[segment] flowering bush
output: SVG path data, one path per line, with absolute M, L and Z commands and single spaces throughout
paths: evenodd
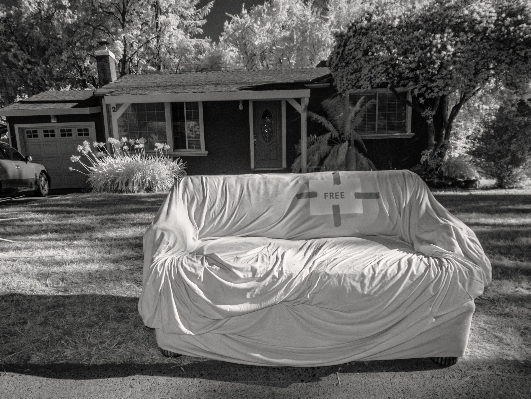
M 69 170 L 79 172 L 88 176 L 88 183 L 94 192 L 113 192 L 128 193 L 168 191 L 176 180 L 179 181 L 185 175 L 183 162 L 179 159 L 174 160 L 166 156 L 165 152 L 170 148 L 167 144 L 155 143 L 155 155 L 145 155 L 145 139 L 141 138 L 136 140 L 123 137 L 120 141 L 111 137 L 107 140 L 112 149 L 109 153 L 104 142 L 93 142 L 93 149 L 87 140 L 76 148 L 81 155 L 72 155 L 70 161 L 81 164 L 85 171 L 72 168 Z

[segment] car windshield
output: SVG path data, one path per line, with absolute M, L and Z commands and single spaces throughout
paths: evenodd
M 25 157 L 13 148 L 8 148 L 7 150 L 8 154 L 13 161 L 25 161 Z

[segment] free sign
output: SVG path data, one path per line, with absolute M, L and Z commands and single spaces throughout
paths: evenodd
M 353 178 L 351 179 L 341 179 L 340 183 L 328 180 L 309 180 L 309 192 L 316 194 L 310 200 L 310 213 L 313 215 L 331 215 L 335 213 L 334 208 L 337 213 L 337 206 L 341 214 L 363 213 L 363 206 L 361 198 L 356 198 L 355 193 L 360 191 L 361 187 L 361 183 L 359 178 Z

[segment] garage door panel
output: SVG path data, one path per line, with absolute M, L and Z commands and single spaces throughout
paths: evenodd
M 52 183 L 52 188 L 83 188 L 87 187 L 87 176 L 78 172 L 70 171 L 71 166 L 84 172 L 84 168 L 81 165 L 72 163 L 70 159 L 72 155 L 80 155 L 77 151 L 77 146 L 82 145 L 85 140 L 91 143 L 96 139 L 93 127 L 75 126 L 50 127 L 32 128 L 30 132 L 22 132 L 21 137 L 24 137 L 27 151 L 36 163 L 42 163 L 47 169 L 51 177 Z

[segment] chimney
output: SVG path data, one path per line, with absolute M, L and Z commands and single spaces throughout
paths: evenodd
M 97 63 L 98 79 L 100 86 L 103 86 L 116 80 L 117 80 L 116 67 L 116 59 L 113 53 L 107 48 L 108 42 L 104 39 L 97 42 L 101 46 L 95 53 Z

